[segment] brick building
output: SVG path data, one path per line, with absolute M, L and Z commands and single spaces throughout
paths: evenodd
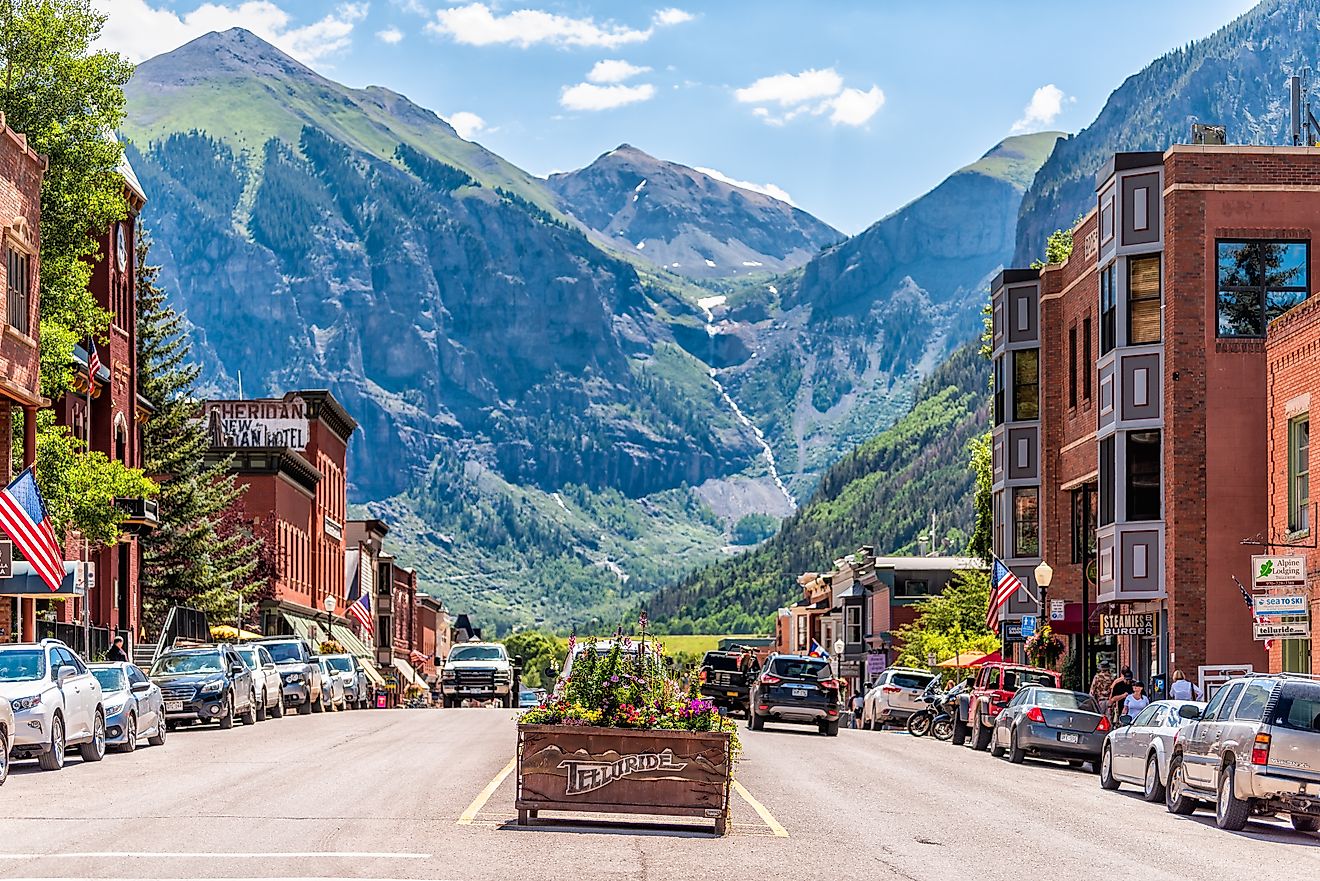
M 1075 227 L 1073 252 L 1067 262 L 1040 270 L 1005 270 L 992 288 L 992 322 L 995 389 L 993 444 L 994 549 L 1027 585 L 1042 557 L 1056 572 L 1048 596 L 1065 601 L 1068 614 L 1054 628 L 1081 636 L 1082 558 L 1089 559 L 1092 651 L 1116 656 L 1146 681 L 1178 670 L 1210 677 L 1218 666 L 1265 665 L 1263 647 L 1252 638 L 1251 616 L 1232 577 L 1248 578 L 1253 548 L 1242 543 L 1267 530 L 1265 331 L 1271 319 L 1306 297 L 1309 290 L 1310 240 L 1320 228 L 1320 149 L 1233 146 L 1176 146 L 1165 152 L 1119 153 L 1097 174 L 1097 206 Z M 1021 592 L 1006 611 L 1006 627 L 1038 607 Z
M 34 463 L 36 454 L 36 413 L 42 402 L 39 387 L 39 352 L 38 297 L 40 222 L 40 191 L 46 167 L 46 160 L 28 146 L 25 136 L 5 126 L 0 115 L 0 229 L 3 257 L 0 261 L 0 289 L 5 299 L 0 311 L 3 328 L 0 332 L 0 481 L 7 485 L 16 471 Z M 35 638 L 38 606 L 47 607 L 49 600 L 36 598 L 43 594 L 18 593 L 17 578 L 9 580 L 0 597 L 0 641 Z M 23 440 L 20 450 L 13 450 L 15 416 L 23 416 Z

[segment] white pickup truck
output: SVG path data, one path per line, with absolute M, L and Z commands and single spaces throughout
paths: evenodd
M 454 646 L 450 651 L 442 669 L 441 680 L 444 707 L 459 707 L 465 699 L 478 702 L 498 701 L 502 707 L 513 708 L 516 698 L 514 691 L 514 667 L 502 644 L 473 641 Z

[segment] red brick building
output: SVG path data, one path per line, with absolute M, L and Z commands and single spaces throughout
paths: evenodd
M 1075 227 L 1073 253 L 1065 263 L 1040 270 L 1006 270 L 993 286 L 992 303 L 996 389 L 993 440 L 995 552 L 1030 586 L 1035 565 L 1044 558 L 1056 573 L 1048 596 L 1067 602 L 1068 616 L 1055 629 L 1081 634 L 1082 558 L 1091 560 L 1090 628 L 1100 636 L 1092 651 L 1115 656 L 1146 681 L 1178 670 L 1211 677 L 1219 667 L 1266 664 L 1262 644 L 1253 639 L 1252 616 L 1232 578 L 1248 579 L 1253 548 L 1242 543 L 1267 531 L 1265 332 L 1271 319 L 1306 297 L 1310 284 L 1310 242 L 1320 227 L 1320 150 L 1277 147 L 1176 146 L 1164 153 L 1118 153 L 1097 175 L 1097 207 Z M 1020 593 L 1008 608 L 1008 625 L 1037 609 L 1035 600 Z

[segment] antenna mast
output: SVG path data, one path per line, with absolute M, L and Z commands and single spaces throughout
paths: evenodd
M 1299 73 L 1289 77 L 1289 85 L 1291 120 L 1291 142 L 1293 146 L 1315 146 L 1320 139 L 1320 124 L 1312 112 L 1310 104 L 1311 76 L 1312 69 L 1308 66 L 1302 68 Z

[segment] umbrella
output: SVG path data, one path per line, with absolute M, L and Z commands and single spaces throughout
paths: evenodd
M 990 654 L 973 651 L 969 652 L 961 652 L 950 658 L 939 663 L 940 668 L 969 668 L 978 667 L 986 663 L 1003 658 L 998 650 L 996 651 Z
M 209 628 L 210 634 L 214 638 L 231 641 L 235 640 L 239 641 L 257 639 L 261 638 L 260 634 L 238 629 L 231 625 L 214 625 Z

